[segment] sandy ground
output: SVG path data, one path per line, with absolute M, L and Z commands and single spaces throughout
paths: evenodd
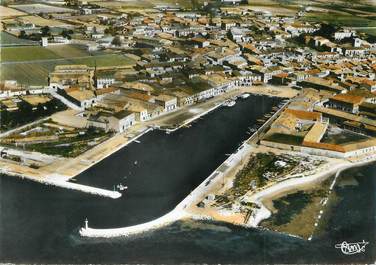
M 80 111 L 69 109 L 64 111 L 63 111 L 55 113 L 56 114 L 51 115 L 51 119 L 55 122 L 61 124 L 65 126 L 79 128 L 85 128 L 87 124 L 87 120 L 84 118 L 76 115 L 80 112 Z
M 265 95 L 278 97 L 287 98 L 292 98 L 296 96 L 299 92 L 299 91 L 287 86 L 279 86 L 265 85 L 261 85 L 259 86 L 253 86 L 244 88 L 244 90 L 250 93 Z
M 32 23 L 39 26 L 44 27 L 42 26 L 59 27 L 67 27 L 71 26 L 67 24 L 59 21 L 57 20 L 49 19 L 45 19 L 40 17 L 34 16 L 30 15 L 32 16 L 26 16 L 21 18 L 22 21 Z
M 188 207 L 186 211 L 195 216 L 200 216 L 204 218 L 212 219 L 220 221 L 224 221 L 235 224 L 242 225 L 257 226 L 262 218 L 255 223 L 255 219 L 259 219 L 258 215 L 262 214 L 266 217 L 270 215 L 269 211 L 273 210 L 272 205 L 272 200 L 300 190 L 311 189 L 313 184 L 314 185 L 318 184 L 333 173 L 329 172 L 321 176 L 315 175 L 318 172 L 326 172 L 338 165 L 351 164 L 347 161 L 336 159 L 327 159 L 327 163 L 316 169 L 311 175 L 303 178 L 312 178 L 312 181 L 300 183 L 294 179 L 288 179 L 292 176 L 286 176 L 288 181 L 286 186 L 285 181 L 277 182 L 271 182 L 261 189 L 257 189 L 246 194 L 249 199 L 262 207 L 260 211 L 247 223 L 245 223 L 245 214 L 228 211 L 224 211 L 208 206 L 204 208 L 200 208 L 195 205 L 201 201 L 209 194 L 214 194 L 219 195 L 223 193 L 232 186 L 232 183 L 237 173 L 244 167 L 247 162 L 245 158 L 250 156 L 251 154 L 271 152 L 277 155 L 284 154 L 300 155 L 295 152 L 288 152 L 259 145 L 255 146 L 252 146 L 248 151 L 243 154 L 244 159 L 226 171 L 220 182 L 215 185 L 211 185 L 207 190 L 205 194 L 201 194 L 201 196 L 196 198 L 196 202 Z

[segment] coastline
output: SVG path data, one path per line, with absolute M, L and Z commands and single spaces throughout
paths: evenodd
M 354 163 L 346 161 L 325 171 L 317 174 L 311 175 L 301 179 L 296 179 L 300 183 L 291 184 L 289 190 L 285 185 L 281 185 L 280 189 L 276 189 L 279 187 L 272 187 L 275 189 L 267 189 L 253 196 L 253 198 L 260 207 L 254 214 L 251 226 L 254 227 L 260 227 L 260 223 L 264 220 L 268 219 L 272 214 L 272 211 L 268 208 L 273 200 L 283 197 L 293 192 L 297 191 L 310 190 L 314 184 L 319 184 L 331 177 L 334 176 L 333 180 L 328 188 L 329 195 L 333 190 L 336 183 L 342 172 L 343 172 L 351 168 L 356 168 L 365 166 L 374 163 L 376 160 L 375 156 L 371 159 Z M 276 231 L 277 232 L 301 238 L 306 240 L 311 241 L 314 236 L 314 232 L 325 210 L 321 208 L 314 220 L 314 230 L 310 235 L 305 238 L 285 232 Z M 328 197 L 324 197 L 320 203 L 321 207 L 324 207 L 328 201 Z M 289 179 L 293 181 L 295 179 Z M 288 183 L 280 183 L 284 184 Z
M 208 190 L 214 186 L 220 184 L 223 176 L 241 161 L 244 154 L 252 151 L 253 147 L 245 142 L 236 153 L 231 155 L 220 167 L 225 163 L 232 165 L 224 172 L 219 173 L 218 168 L 209 176 L 193 191 L 171 211 L 161 217 L 145 223 L 127 227 L 108 229 L 98 229 L 87 227 L 80 228 L 79 234 L 84 237 L 97 238 L 128 237 L 127 236 L 148 232 L 168 225 L 179 220 L 190 218 L 196 220 L 215 220 L 210 216 L 193 214 L 186 210 L 190 206 L 195 205 L 202 197 L 206 195 Z M 267 207 L 263 204 L 263 200 L 277 195 L 281 196 L 286 193 L 303 186 L 317 182 L 321 182 L 336 173 L 338 177 L 342 171 L 354 167 L 359 167 L 376 161 L 376 156 L 371 160 L 367 161 L 351 162 L 344 160 L 336 166 L 332 167 L 326 165 L 326 171 L 303 177 L 295 178 L 289 178 L 282 181 L 256 193 L 251 196 L 251 201 L 261 207 L 253 213 L 248 223 L 241 225 L 245 227 L 252 227 L 257 228 L 262 221 L 270 217 L 271 213 Z

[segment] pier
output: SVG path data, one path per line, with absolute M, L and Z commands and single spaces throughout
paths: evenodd
M 121 197 L 122 195 L 121 193 L 117 191 L 113 191 L 100 188 L 74 183 L 63 181 L 46 181 L 43 183 L 47 185 L 51 185 L 55 186 L 72 190 L 80 191 L 86 193 L 99 196 L 112 198 L 113 199 L 117 199 Z
M 119 199 L 122 195 L 121 192 L 108 190 L 80 184 L 69 182 L 67 180 L 61 179 L 61 177 L 50 176 L 45 178 L 41 178 L 23 175 L 8 171 L 5 169 L 1 169 L 0 172 L 1 174 L 18 177 L 24 179 L 26 179 L 46 185 L 78 191 L 98 196 L 106 197 L 114 199 Z

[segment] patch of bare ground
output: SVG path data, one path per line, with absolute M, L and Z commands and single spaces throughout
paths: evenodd
M 334 192 L 329 193 L 329 187 L 334 178 L 330 178 L 325 181 L 316 185 L 310 189 L 300 190 L 301 191 L 293 190 L 281 197 L 269 198 L 262 203 L 272 212 L 272 216 L 261 223 L 261 226 L 271 230 L 301 237 L 307 239 L 313 235 L 316 236 L 321 233 L 325 229 L 327 221 L 327 215 L 324 213 L 328 211 L 338 202 L 338 198 Z M 327 199 L 327 203 L 323 202 Z

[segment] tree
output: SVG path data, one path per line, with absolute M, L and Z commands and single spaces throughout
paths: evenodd
M 121 46 L 121 44 L 122 44 L 119 36 L 115 36 L 111 43 L 113 45 L 117 46 Z
M 61 33 L 61 35 L 65 38 L 69 39 L 70 41 L 71 37 L 70 34 L 71 34 L 74 32 L 71 30 L 64 29 Z
M 26 39 L 27 38 L 27 34 L 26 34 L 25 30 L 21 30 L 20 33 L 19 37 L 23 39 Z
M 326 38 L 331 38 L 331 35 L 336 31 L 336 27 L 333 26 L 333 25 L 326 23 L 322 23 L 321 26 L 321 28 L 312 35 L 317 36 L 322 36 Z
M 49 36 L 50 34 L 50 30 L 49 26 L 45 26 L 41 28 L 42 36 Z

